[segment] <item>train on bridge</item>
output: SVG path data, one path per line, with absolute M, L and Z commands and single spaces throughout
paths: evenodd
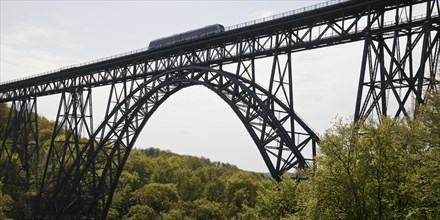
M 209 25 L 201 28 L 181 33 L 166 37 L 161 38 L 151 41 L 148 48 L 149 50 L 153 49 L 157 49 L 162 47 L 169 46 L 192 40 L 200 39 L 209 36 L 221 33 L 225 31 L 225 29 L 223 25 L 219 24 L 212 24 L 214 25 Z

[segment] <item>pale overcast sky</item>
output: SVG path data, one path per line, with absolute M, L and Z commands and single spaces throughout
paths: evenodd
M 228 26 L 271 15 L 319 3 L 324 1 L 159 1 L 1 1 L 1 82 L 32 75 L 58 68 L 145 47 L 151 40 L 216 23 Z M 256 147 L 244 127 L 227 104 L 210 91 L 202 87 L 193 87 L 182 91 L 169 99 L 153 116 L 147 124 L 136 144 L 136 148 L 157 147 L 179 153 L 206 157 L 212 160 L 232 163 L 243 169 L 255 171 L 268 172 Z M 352 119 L 355 102 L 362 49 L 362 41 L 333 47 L 295 53 L 293 57 L 295 109 L 312 128 L 322 134 L 329 127 L 336 116 Z M 59 96 L 39 97 L 39 114 L 54 120 Z M 105 89 L 94 90 L 94 106 L 95 126 L 101 121 L 106 98 Z

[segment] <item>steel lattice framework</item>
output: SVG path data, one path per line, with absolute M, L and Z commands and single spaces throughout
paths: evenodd
M 182 89 L 197 85 L 203 86 L 214 92 L 230 106 L 246 128 L 256 145 L 272 176 L 279 181 L 283 173 L 293 168 L 301 168 L 309 165 L 306 150 L 314 157 L 319 139 L 316 134 L 294 110 L 293 86 L 292 53 L 362 40 L 364 45 L 355 115 L 355 119 L 385 115 L 399 116 L 410 114 L 413 107 L 410 102 L 414 96 L 417 103 L 424 104 L 426 92 L 438 89 L 439 77 L 436 71 L 440 51 L 439 20 L 440 0 L 352 0 L 310 10 L 231 30 L 209 37 L 155 50 L 147 50 L 76 66 L 22 80 L 0 84 L 0 103 L 11 102 L 11 110 L 7 118 L 6 131 L 2 136 L 0 154 L 2 166 L 13 168 L 2 170 L 2 176 L 14 177 L 4 184 L 17 184 L 25 189 L 37 191 L 37 196 L 33 200 L 33 218 L 51 219 L 62 218 L 105 218 L 125 162 L 140 132 L 156 109 L 171 96 Z M 37 111 L 37 97 L 61 93 L 56 121 L 48 150 L 45 154 L 40 151 Z M 104 121 L 97 126 L 93 125 L 92 96 L 93 88 L 106 86 L 110 88 Z M 263 58 L 272 59 L 269 84 L 262 86 L 257 83 L 256 65 Z M 414 14 L 421 10 L 422 14 Z

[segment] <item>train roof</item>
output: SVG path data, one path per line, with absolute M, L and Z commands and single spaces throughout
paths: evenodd
M 154 40 L 150 41 L 150 45 L 151 43 L 152 42 L 157 41 L 165 39 L 170 38 L 181 35 L 181 34 L 185 34 L 194 32 L 205 29 L 212 27 L 218 26 L 222 28 L 224 28 L 223 25 L 219 24 L 210 24 L 212 25 L 208 25 L 200 28 L 194 29 L 187 31 L 179 33 L 164 37 L 158 38 Z

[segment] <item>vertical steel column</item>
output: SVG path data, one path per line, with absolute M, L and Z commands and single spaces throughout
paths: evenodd
M 38 164 L 39 154 L 38 127 L 37 105 L 35 96 L 30 98 L 13 101 L 12 105 L 9 112 L 4 134 L 1 135 L 3 139 L 0 152 L 0 157 L 6 164 L 5 172 L 10 172 L 14 170 L 21 183 L 27 189 L 31 189 L 31 186 L 39 179 L 37 174 L 39 163 Z
M 61 209 L 65 208 L 66 204 L 64 204 L 63 197 L 64 192 L 57 190 L 61 188 L 65 190 L 76 190 L 78 198 L 85 198 L 93 193 L 93 186 L 86 186 L 91 183 L 83 183 L 83 186 L 74 186 L 69 182 L 60 182 L 67 175 L 67 171 L 72 165 L 82 163 L 89 154 L 93 152 L 93 147 L 90 147 L 89 151 L 86 155 L 81 157 L 81 149 L 92 136 L 93 132 L 92 101 L 91 88 L 83 88 L 81 89 L 75 89 L 68 92 L 62 92 L 56 120 L 48 153 L 46 157 L 46 161 L 43 173 L 43 176 L 39 191 L 39 195 L 40 203 L 47 205 L 47 207 L 39 207 L 34 215 L 35 217 L 39 218 L 51 216 Z M 75 178 L 81 171 L 78 165 L 70 178 Z M 76 204 L 68 204 L 70 206 L 78 206 L 78 213 L 81 208 L 81 202 L 86 203 L 90 201 L 83 200 Z M 74 216 L 74 213 L 68 213 Z M 94 180 L 91 180 L 93 185 Z
M 357 99 L 355 107 L 355 114 L 354 118 L 356 122 L 357 121 L 361 118 L 361 104 L 363 92 L 365 76 L 366 71 L 367 67 L 367 60 L 369 60 L 369 49 L 370 35 L 371 34 L 367 33 L 366 34 L 364 42 L 363 57 L 362 55 L 361 69 L 358 86 Z
M 239 57 L 238 55 L 238 60 L 237 64 L 236 73 L 237 78 L 243 77 L 243 78 L 248 79 L 253 83 L 257 82 L 256 81 L 255 66 L 255 57 L 251 57 L 250 59 L 243 59 L 243 55 L 247 52 L 254 51 L 256 50 L 255 45 L 256 47 L 255 39 L 245 39 L 247 40 L 242 39 L 239 46 L 238 51 Z M 250 105 L 244 106 L 246 109 L 248 116 L 251 110 L 251 105 L 255 105 L 255 100 L 252 100 L 254 103 L 250 103 Z M 234 88 L 234 92 L 237 96 L 238 87 L 236 85 Z M 255 88 L 252 88 L 252 89 L 255 94 Z M 222 68 L 222 66 L 219 66 L 220 71 Z
M 415 107 L 410 101 L 415 100 L 417 105 L 425 103 L 425 93 L 437 89 L 439 83 L 437 70 L 436 66 L 439 58 L 439 24 L 430 19 L 431 15 L 435 11 L 434 7 L 438 7 L 438 1 L 428 1 L 426 4 L 426 11 L 427 17 L 422 27 L 394 30 L 393 35 L 372 34 L 367 27 L 365 34 L 365 42 L 355 110 L 355 120 L 360 120 L 367 117 L 376 117 L 380 120 L 381 116 L 390 116 L 394 117 L 405 116 L 410 116 L 414 111 Z M 408 20 L 412 19 L 412 5 L 401 8 L 396 8 L 395 24 L 399 24 L 400 20 Z M 381 28 L 383 25 L 383 19 L 384 15 L 380 15 L 380 18 L 375 21 Z M 406 47 L 401 49 L 400 45 L 401 38 L 406 42 Z M 372 22 L 369 15 L 369 22 L 368 27 L 371 28 Z M 416 63 L 415 57 L 420 57 L 420 62 Z M 418 50 L 420 48 L 420 56 L 415 55 Z M 364 87 L 367 88 L 364 95 Z
M 3 140 L 1 144 L 0 156 L 1 160 L 1 176 L 6 190 L 10 192 L 12 195 L 16 194 L 21 196 L 25 195 L 20 206 L 23 208 L 21 218 L 29 218 L 31 214 L 31 208 L 32 192 L 36 192 L 36 185 L 39 180 L 39 159 L 40 149 L 38 134 L 38 121 L 36 97 L 31 97 L 20 100 L 13 101 L 12 105 L 9 112 L 7 122 L 5 127 L 5 131 L 2 135 Z
M 300 117 L 296 114 L 294 109 L 292 56 L 290 52 L 277 51 L 279 47 L 292 45 L 294 41 L 288 40 L 293 37 L 293 33 L 279 30 L 272 40 L 275 48 L 276 49 L 273 55 L 273 59 L 268 91 L 271 95 L 280 99 L 287 107 L 287 109 L 279 109 L 272 103 L 267 100 L 263 100 L 265 104 L 281 122 L 283 127 L 285 128 L 294 146 L 288 146 L 283 142 L 275 142 L 276 146 L 267 146 L 266 148 L 270 154 L 276 156 L 275 169 L 280 170 L 290 169 L 293 164 L 286 163 L 286 161 L 293 161 L 298 159 L 296 166 L 301 167 L 307 166 L 306 161 L 311 161 L 313 164 L 313 160 L 316 155 L 316 144 L 319 139 L 311 129 L 303 129 L 308 127 Z M 307 157 L 300 160 L 292 154 L 293 150 L 297 150 Z M 263 132 L 265 132 L 266 127 L 263 127 Z M 307 152 L 303 151 L 307 148 Z

